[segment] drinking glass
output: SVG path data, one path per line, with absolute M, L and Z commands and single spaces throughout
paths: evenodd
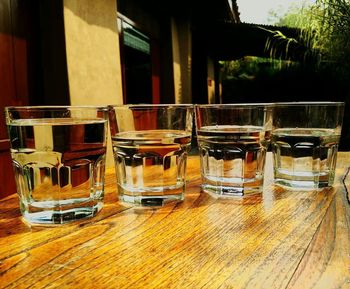
M 116 170 L 119 199 L 124 202 L 146 207 L 158 207 L 170 202 L 183 200 L 186 182 L 186 165 L 187 155 L 190 149 L 192 127 L 193 105 L 172 105 L 132 105 L 110 106 L 110 125 Z
M 289 103 L 276 103 L 273 110 L 272 150 L 274 161 L 274 172 L 275 184 L 294 189 L 319 189 L 325 187 L 332 186 L 334 180 L 338 147 L 341 134 L 341 130 L 344 108 L 344 102 L 293 102 Z
M 271 106 L 268 104 L 214 104 L 212 105 L 196 105 L 195 109 L 196 115 L 197 135 L 201 165 L 202 187 L 205 192 L 213 193 L 217 196 L 247 196 L 256 193 L 262 193 L 266 152 L 268 147 L 272 122 L 271 115 Z
M 60 224 L 96 215 L 103 205 L 106 143 L 106 135 L 108 119 L 108 107 L 41 106 L 29 106 L 27 107 L 5 107 L 6 122 L 11 145 L 11 153 L 21 212 L 25 220 L 30 223 L 55 224 Z

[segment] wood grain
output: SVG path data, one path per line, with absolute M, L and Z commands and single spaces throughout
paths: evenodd
M 17 198 L 14 194 L 0 202 L 0 288 L 7 288 L 199 288 L 349 288 L 350 248 L 350 217 L 345 187 L 341 180 L 350 186 L 350 179 L 344 175 L 350 163 L 350 153 L 339 153 L 337 181 L 334 188 L 311 192 L 285 191 L 273 185 L 271 171 L 271 154 L 268 158 L 264 194 L 243 199 L 218 199 L 200 191 L 199 157 L 191 157 L 188 163 L 188 174 L 189 180 L 185 201 L 156 210 L 134 208 L 117 202 L 114 171 L 107 171 L 105 206 L 95 218 L 70 224 L 53 227 L 31 227 L 22 222 L 18 208 Z

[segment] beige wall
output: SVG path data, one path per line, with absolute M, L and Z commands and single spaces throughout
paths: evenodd
M 173 17 L 171 22 L 172 42 L 173 66 L 174 79 L 175 101 L 177 103 L 192 103 L 192 88 L 191 84 L 192 80 L 191 75 L 192 75 L 191 62 L 192 58 L 191 57 L 192 44 L 191 39 L 191 32 L 189 22 L 183 21 L 177 21 Z
M 70 98 L 72 105 L 95 105 L 118 104 L 122 103 L 122 88 L 118 30 L 117 29 L 117 9 L 115 0 L 64 0 L 64 19 L 66 43 L 68 74 Z
M 96 105 L 119 104 L 123 103 L 119 42 L 119 36 L 117 26 L 117 9 L 115 0 L 64 0 L 64 17 L 67 63 L 70 99 L 71 105 Z M 107 167 L 113 167 L 114 165 L 112 154 L 110 135 L 108 139 L 107 162 Z
M 215 102 L 215 69 L 214 62 L 212 58 L 208 57 L 207 60 L 207 65 L 208 69 L 207 73 L 208 77 L 207 76 L 208 94 L 208 103 L 210 104 L 214 104 Z

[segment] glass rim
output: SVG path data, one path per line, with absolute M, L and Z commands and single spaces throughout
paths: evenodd
M 275 101 L 274 106 L 344 106 L 345 104 L 345 102 L 339 101 L 297 101 L 293 102 L 276 102 Z
M 166 108 L 170 107 L 181 108 L 192 108 L 195 106 L 192 104 L 119 104 L 117 105 L 110 105 L 107 107 L 114 108 L 141 108 L 139 109 L 148 108 Z
M 108 106 L 102 106 L 104 105 L 99 106 L 95 105 L 41 105 L 37 106 L 8 106 L 4 107 L 5 111 L 14 110 L 18 111 L 20 110 L 24 111 L 35 110 L 47 110 L 66 109 L 95 109 L 108 111 Z
M 226 103 L 224 104 L 195 104 L 195 107 L 202 108 L 248 108 L 259 107 L 257 108 L 264 107 L 270 107 L 274 106 L 274 103 Z

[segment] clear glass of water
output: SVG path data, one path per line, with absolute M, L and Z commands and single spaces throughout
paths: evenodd
M 94 216 L 103 207 L 106 141 L 108 118 L 108 107 L 41 106 L 32 106 L 30 107 L 6 107 L 5 112 L 7 127 L 11 145 L 11 153 L 21 213 L 26 221 L 33 224 L 60 224 Z
M 120 201 L 144 207 L 160 207 L 168 203 L 184 200 L 186 181 L 186 162 L 191 143 L 193 109 L 193 105 L 163 105 L 129 105 L 111 106 L 109 118 L 117 178 L 117 183 Z
M 275 183 L 283 187 L 302 190 L 317 189 L 332 186 L 334 181 L 337 155 L 341 131 L 344 108 L 344 102 L 292 102 L 290 103 L 276 103 L 273 109 L 273 127 L 271 140 L 274 163 L 274 173 Z
M 196 116 L 197 136 L 201 165 L 202 187 L 204 191 L 222 197 L 248 196 L 252 194 L 261 193 L 263 186 L 264 172 L 266 153 L 269 144 L 272 122 L 272 114 L 271 105 L 267 104 L 215 104 L 211 105 L 196 105 L 195 110 Z

